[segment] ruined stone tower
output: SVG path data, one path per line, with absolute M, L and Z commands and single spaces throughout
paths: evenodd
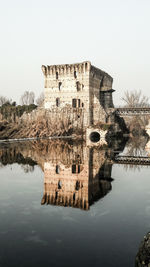
M 106 123 L 108 120 L 108 109 L 113 109 L 112 94 L 113 91 L 112 86 L 113 81 L 112 77 L 103 71 L 91 65 L 91 63 L 87 61 L 82 63 L 72 64 L 57 65 L 47 66 L 42 66 L 42 70 L 45 77 L 45 108 L 48 109 L 54 108 L 56 107 L 60 109 L 67 106 L 73 109 L 80 109 L 84 111 L 84 126 L 89 127 L 87 126 L 95 125 L 99 122 Z

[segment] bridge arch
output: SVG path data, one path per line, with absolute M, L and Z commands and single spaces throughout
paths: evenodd
M 100 146 L 108 143 L 106 142 L 105 138 L 107 131 L 105 131 L 99 128 L 89 127 L 91 128 L 87 128 L 86 131 L 86 144 L 89 146 Z
M 91 133 L 89 137 L 91 141 L 91 142 L 96 143 L 100 141 L 100 133 L 96 131 L 95 131 L 91 132 Z

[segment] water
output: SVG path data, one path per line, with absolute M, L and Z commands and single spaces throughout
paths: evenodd
M 135 266 L 135 258 L 144 235 L 150 230 L 150 185 L 149 166 L 121 165 L 113 164 L 113 160 L 117 151 L 127 154 L 128 148 L 127 144 L 125 148 L 121 143 L 116 147 L 107 149 L 89 148 L 85 147 L 84 144 L 74 144 L 60 141 L 50 142 L 44 141 L 42 142 L 31 142 L 19 144 L 1 145 L 0 150 L 0 159 L 1 163 L 0 172 L 0 266 L 3 267 L 54 266 L 69 267 L 80 266 L 125 267 Z

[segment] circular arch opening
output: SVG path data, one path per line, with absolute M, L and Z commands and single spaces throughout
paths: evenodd
M 90 140 L 95 143 L 99 141 L 100 141 L 100 134 L 97 132 L 92 132 L 90 135 Z

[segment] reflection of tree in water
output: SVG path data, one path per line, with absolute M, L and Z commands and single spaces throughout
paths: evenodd
M 28 165 L 29 164 L 23 165 L 21 163 L 21 168 L 23 169 L 25 173 L 32 172 L 34 171 L 34 166 Z
M 140 172 L 141 170 L 142 172 L 142 169 L 147 167 L 147 168 L 150 166 L 146 166 L 131 164 L 124 164 L 124 168 L 127 172 L 129 170 L 136 171 L 136 170 Z
M 148 156 L 147 151 L 146 152 L 145 147 L 148 141 L 148 137 L 146 136 L 141 136 L 137 137 L 134 137 L 130 138 L 126 144 L 125 149 L 123 153 L 124 156 L 139 157 L 144 157 Z M 124 164 L 124 168 L 127 172 L 127 170 L 131 170 L 135 171 L 136 170 L 141 171 L 143 167 L 145 168 L 146 166 L 139 165 L 137 164 L 133 164 L 129 163 L 131 164 Z
M 144 136 L 139 136 L 141 137 L 134 137 L 130 138 L 126 144 L 125 151 L 125 155 L 132 156 L 147 156 L 147 152 L 145 150 L 146 143 L 148 142 L 148 137 Z
M 58 140 L 45 140 L 17 143 L 6 145 L 0 149 L 0 161 L 3 165 L 17 163 L 21 165 L 25 173 L 32 172 L 34 169 L 34 165 L 38 164 L 44 172 L 44 190 L 41 204 L 45 204 L 69 206 L 88 210 L 90 205 L 92 205 L 97 201 L 102 198 L 110 192 L 112 188 L 111 182 L 112 158 L 114 154 L 114 150 L 119 151 L 124 148 L 124 143 L 116 140 L 113 143 L 113 148 L 110 146 L 106 149 L 95 147 L 87 148 L 84 142 L 78 142 L 71 140 L 66 141 L 56 139 Z
M 34 168 L 34 165 L 37 165 L 37 163 L 29 157 L 27 156 L 24 157 L 21 152 L 22 152 L 23 147 L 17 144 L 8 144 L 10 145 L 6 145 L 2 146 L 1 144 L 0 155 L 0 168 L 7 165 L 7 164 L 11 164 L 9 165 L 16 163 L 20 164 L 25 173 L 32 172 L 33 172 Z M 27 149 L 27 148 L 25 145 L 24 147 Z

